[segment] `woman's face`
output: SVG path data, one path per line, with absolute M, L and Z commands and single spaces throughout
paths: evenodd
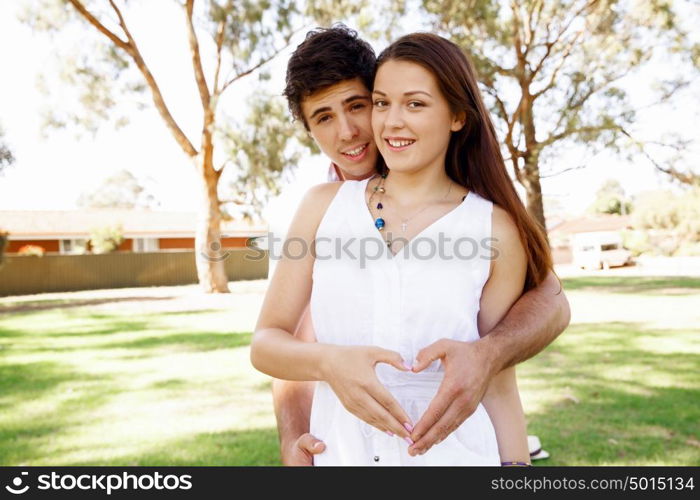
M 436 79 L 432 73 L 420 65 L 412 62 L 397 60 L 389 60 L 380 66 L 375 78 L 373 94 L 372 125 L 375 141 L 389 168 L 396 171 L 411 172 L 429 168 L 444 168 L 444 163 L 451 132 L 459 130 L 464 124 L 463 120 L 459 120 L 452 114 L 447 101 L 440 90 Z

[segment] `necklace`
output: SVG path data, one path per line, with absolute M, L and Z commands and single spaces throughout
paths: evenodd
M 379 192 L 380 198 L 376 206 L 376 210 L 380 211 L 384 208 L 382 200 L 386 190 L 384 186 L 388 173 L 381 174 L 381 179 L 377 185 L 373 189 L 368 202 L 368 206 L 371 212 L 372 201 L 375 195 Z M 407 230 L 408 222 L 427 209 L 432 204 L 428 203 L 412 215 L 410 217 L 401 219 L 401 229 L 403 233 Z M 385 228 L 386 223 L 380 212 L 375 219 L 375 226 L 380 232 Z M 450 183 L 447 192 L 441 201 L 447 199 L 451 191 L 452 183 Z M 390 248 L 393 241 L 389 238 L 386 242 L 388 247 Z
M 371 208 L 373 199 L 375 195 L 379 192 L 384 195 L 385 191 L 384 184 L 386 178 L 388 174 L 384 173 L 385 174 L 381 174 L 381 179 L 378 184 L 378 185 L 374 187 L 371 195 L 368 202 L 368 206 L 371 213 Z M 385 225 L 384 219 L 379 215 L 375 220 L 375 227 L 380 231 L 382 231 Z M 383 210 L 383 205 L 380 201 L 377 205 L 377 210 Z
M 409 217 L 401 220 L 401 228 L 402 232 L 405 232 L 409 221 L 414 218 L 428 208 L 431 204 L 427 204 L 419 210 Z M 448 197 L 450 193 L 452 184 L 450 183 L 448 190 L 445 196 L 440 200 L 443 201 Z

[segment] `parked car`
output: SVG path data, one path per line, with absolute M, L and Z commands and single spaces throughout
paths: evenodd
M 593 232 L 591 233 L 579 233 L 572 236 L 573 261 L 576 266 L 587 269 L 608 269 L 612 267 L 624 266 L 632 263 L 632 259 L 631 252 L 623 247 L 621 234 L 614 232 Z

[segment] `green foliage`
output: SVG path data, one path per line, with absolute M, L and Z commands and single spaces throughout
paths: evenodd
M 7 144 L 3 140 L 4 135 L 4 131 L 0 125 L 0 174 L 3 172 L 4 168 L 14 163 L 15 162 L 15 158 L 12 152 Z
M 156 207 L 159 204 L 153 195 L 149 193 L 132 172 L 124 169 L 107 178 L 95 191 L 81 194 L 77 204 L 83 208 L 111 208 L 134 209 L 148 209 Z
M 628 201 L 623 188 L 617 180 L 611 179 L 604 183 L 598 191 L 594 203 L 589 207 L 589 211 L 593 213 L 624 215 L 631 213 L 632 208 L 632 204 Z
M 644 254 L 650 254 L 654 253 L 654 248 L 650 241 L 648 232 L 643 230 L 627 230 L 622 232 L 623 247 L 629 250 L 634 258 Z
M 685 241 L 680 244 L 674 254 L 674 256 L 700 256 L 700 241 L 693 242 Z
M 139 6 L 124 1 L 106 2 L 85 0 L 80 3 L 102 26 L 123 43 L 116 42 L 100 33 L 68 0 L 39 0 L 26 8 L 21 18 L 37 32 L 49 33 L 56 38 L 58 73 L 70 98 L 53 99 L 47 81 L 39 80 L 49 102 L 44 114 L 44 129 L 68 127 L 95 133 L 104 123 L 124 127 L 132 110 L 124 103 L 135 103 L 138 110 L 148 105 L 145 99 L 149 93 L 162 117 L 182 148 L 191 156 L 205 151 L 206 141 L 186 147 L 187 138 L 177 131 L 191 128 L 177 123 L 166 103 L 168 81 L 153 82 L 146 77 L 143 67 L 147 68 L 150 62 L 145 53 L 141 59 L 140 35 L 131 21 Z M 216 108 L 224 92 L 240 79 L 258 70 L 279 52 L 308 19 L 293 0 L 209 0 L 194 3 L 192 18 L 203 70 L 221 67 L 219 71 L 204 75 L 211 100 L 198 96 L 205 117 L 211 112 L 215 118 L 209 129 L 219 138 L 228 137 L 227 142 L 214 144 L 214 149 L 224 146 L 229 156 L 228 164 L 236 165 L 235 190 L 247 205 L 257 206 L 265 196 L 260 190 L 276 191 L 274 184 L 285 164 L 296 163 L 299 154 L 285 158 L 287 137 L 291 134 L 280 121 L 249 120 L 239 125 L 233 119 L 223 120 Z M 140 192 L 132 178 L 114 181 L 127 186 L 105 186 L 96 193 L 81 197 L 82 205 L 94 207 L 139 207 Z M 252 114 L 269 112 L 258 102 L 251 109 Z M 188 38 L 186 15 L 181 25 L 183 40 Z M 316 9 L 319 14 L 337 8 L 330 4 Z M 118 22 L 120 13 L 124 18 L 129 32 Z M 188 65 L 192 63 L 192 54 L 182 53 Z M 77 33 L 80 38 L 79 43 L 69 44 Z M 213 152 L 208 148 L 206 158 L 214 158 Z M 263 137 L 268 131 L 273 137 Z M 263 72 L 259 81 L 266 80 Z M 308 138 L 301 141 L 309 145 Z
M 699 75 L 692 63 L 697 57 L 697 51 L 679 22 L 679 12 L 671 1 L 629 2 L 618 0 L 517 0 L 510 2 L 494 0 L 422 0 L 423 8 L 433 20 L 433 28 L 459 44 L 472 58 L 502 137 L 512 137 L 507 146 L 506 157 L 536 158 L 534 162 L 550 163 L 558 152 L 553 146 L 560 142 L 576 142 L 585 146 L 594 154 L 604 149 L 638 155 L 637 142 L 626 131 L 636 119 L 636 110 L 622 84 L 624 78 L 632 75 L 654 58 L 665 58 L 675 62 L 675 74 L 660 74 L 662 82 L 654 91 L 659 103 L 666 101 L 678 90 L 686 86 Z M 538 134 L 525 134 L 529 126 Z M 534 123 L 528 123 L 529 115 L 534 117 Z M 525 187 L 533 182 L 528 178 Z
M 285 169 L 297 167 L 303 147 L 316 147 L 301 126 L 292 122 L 282 98 L 265 93 L 256 95 L 249 104 L 250 111 L 245 121 L 245 126 L 233 127 L 223 132 L 221 137 L 226 155 L 231 160 L 231 166 L 227 167 L 229 179 L 224 197 L 226 201 L 224 213 L 230 218 L 237 212 L 244 218 L 255 219 L 259 216 L 269 197 L 278 193 L 278 182 Z
M 118 129 L 128 124 L 130 115 L 133 111 L 142 109 L 148 105 L 147 89 L 138 73 L 129 63 L 128 56 L 103 36 L 90 27 L 67 0 L 39 0 L 26 4 L 18 17 L 38 33 L 49 33 L 57 47 L 55 57 L 48 62 L 46 72 L 37 76 L 37 87 L 44 96 L 44 101 L 40 107 L 42 132 L 46 137 L 52 130 L 69 128 L 78 136 L 87 133 L 94 136 L 103 124 Z M 92 14 L 100 18 L 112 15 L 108 6 L 94 0 L 81 2 Z M 57 75 L 61 85 L 61 92 L 57 92 L 54 83 L 49 80 L 49 75 Z M 109 21 L 109 28 L 119 32 L 115 22 Z
M 693 188 L 680 193 L 676 193 L 665 190 L 653 191 L 639 196 L 635 203 L 635 210 L 633 214 L 633 224 L 635 228 L 648 231 L 651 244 L 658 252 L 666 255 L 689 254 L 696 250 L 700 241 L 700 188 Z
M 4 262 L 4 253 L 8 243 L 9 239 L 9 232 L 0 229 L 0 266 L 1 268 Z
M 292 0 L 265 0 L 219 1 L 211 0 L 203 4 L 204 13 L 199 16 L 199 24 L 214 37 L 220 23 L 225 20 L 223 46 L 232 58 L 232 70 L 239 75 L 248 68 L 273 55 L 279 50 L 280 42 L 291 37 L 300 19 L 296 3 Z
M 94 136 L 105 123 L 117 130 L 129 124 L 129 112 L 144 109 L 147 105 L 147 88 L 139 79 L 122 54 L 112 46 L 97 38 L 90 53 L 80 53 L 77 48 L 75 53 L 63 55 L 57 69 L 59 78 L 66 90 L 71 96 L 71 102 L 79 105 L 66 107 L 65 98 L 55 95 L 44 74 L 38 76 L 37 87 L 45 96 L 46 102 L 41 110 L 43 134 L 47 135 L 50 130 L 71 127 L 79 137 L 81 130 Z
M 100 228 L 96 228 L 91 231 L 90 242 L 92 249 L 92 253 L 99 254 L 109 253 L 115 251 L 124 240 L 122 225 L 117 225 Z
M 633 219 L 635 226 L 644 229 L 660 229 L 677 230 L 695 241 L 700 240 L 700 189 L 690 189 L 681 193 L 676 193 L 666 190 L 655 191 L 643 194 L 638 199 Z
M 364 39 L 391 41 L 401 29 L 401 24 L 407 12 L 407 0 L 376 0 L 372 2 L 368 0 L 308 0 L 305 13 L 319 26 L 328 27 L 337 22 L 341 22 L 358 31 Z

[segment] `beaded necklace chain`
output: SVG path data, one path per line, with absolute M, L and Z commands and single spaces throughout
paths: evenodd
M 383 173 L 385 174 L 381 174 L 381 179 L 378 184 L 378 185 L 374 187 L 369 199 L 368 204 L 368 208 L 369 206 L 371 211 L 372 202 L 374 197 L 378 192 L 383 195 L 385 192 L 384 184 L 388 173 Z M 382 231 L 385 225 L 385 220 L 379 215 L 374 222 L 376 228 L 380 231 Z M 376 206 L 377 210 L 383 210 L 383 205 L 381 201 Z
M 368 206 L 371 213 L 372 202 L 375 195 L 379 192 L 380 198 L 376 206 L 376 210 L 380 211 L 374 222 L 376 227 L 379 231 L 383 230 L 386 224 L 385 220 L 381 215 L 381 211 L 384 207 L 382 203 L 383 195 L 385 194 L 386 190 L 384 186 L 388 173 L 381 174 L 381 179 L 377 185 L 373 189 L 368 202 Z M 401 220 L 401 228 L 402 232 L 405 232 L 409 221 L 414 218 L 428 208 L 431 204 L 426 204 L 425 206 L 409 217 Z M 450 183 L 447 193 L 442 200 L 447 199 L 451 191 L 452 183 Z M 390 248 L 393 242 L 390 238 L 386 242 L 388 247 Z

